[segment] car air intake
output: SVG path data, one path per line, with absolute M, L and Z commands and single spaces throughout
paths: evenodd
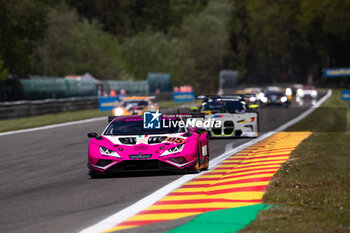
M 153 137 L 149 137 L 148 142 L 148 144 L 154 144 L 163 142 L 167 137 L 165 136 L 151 136 Z
M 241 130 L 237 130 L 236 132 L 235 130 L 235 136 L 241 136 L 242 135 L 242 131 Z
M 184 157 L 180 156 L 182 157 L 174 157 L 169 159 L 169 160 L 178 164 L 183 164 L 187 162 L 187 161 Z
M 134 137 L 122 137 L 124 138 L 119 138 L 119 141 L 123 144 L 136 144 L 136 138 Z
M 99 159 L 97 163 L 95 164 L 98 166 L 104 167 L 111 163 L 112 161 L 111 160 Z
M 212 134 L 217 135 L 221 135 L 222 133 L 222 131 L 220 127 L 216 128 L 217 127 L 213 127 L 212 130 Z
M 229 135 L 233 134 L 234 130 L 234 123 L 231 121 L 225 121 L 224 124 L 224 133 L 225 135 Z

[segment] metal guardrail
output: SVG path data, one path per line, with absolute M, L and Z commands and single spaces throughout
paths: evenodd
M 49 113 L 53 113 L 71 111 L 98 108 L 98 97 L 76 97 L 72 98 L 52 99 L 30 101 L 24 100 L 25 101 L 4 102 L 0 102 L 0 119 L 10 119 L 22 117 L 32 116 Z

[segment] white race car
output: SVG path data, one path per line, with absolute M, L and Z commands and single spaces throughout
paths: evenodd
M 248 105 L 244 98 L 237 96 L 216 96 L 214 97 L 209 97 L 203 101 L 199 109 L 200 112 L 206 114 L 205 118 L 211 118 L 216 121 L 221 121 L 221 127 L 214 127 L 207 129 L 209 136 L 214 138 L 227 137 L 258 137 L 258 113 L 252 110 Z

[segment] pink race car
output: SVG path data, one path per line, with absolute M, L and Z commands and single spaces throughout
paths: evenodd
M 91 139 L 89 143 L 88 156 L 88 167 L 90 171 L 89 176 L 94 177 L 104 174 L 125 171 L 141 171 L 158 170 L 198 172 L 203 169 L 207 169 L 209 165 L 209 159 L 208 136 L 206 130 L 194 127 L 181 127 L 177 124 L 172 123 L 166 127 L 161 127 L 157 129 L 152 129 L 144 128 L 142 116 L 126 116 L 113 119 L 99 137 L 96 133 L 89 133 L 88 135 Z M 178 122 L 183 120 L 180 116 L 172 119 L 173 122 Z M 170 120 L 162 116 L 159 123 L 168 123 L 163 121 Z

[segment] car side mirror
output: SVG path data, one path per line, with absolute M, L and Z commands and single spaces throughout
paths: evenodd
M 196 133 L 201 134 L 202 134 L 206 132 L 206 130 L 202 128 L 198 128 L 197 130 L 196 128 Z
M 94 132 L 90 132 L 86 135 L 90 138 L 94 138 L 98 136 L 98 134 Z

